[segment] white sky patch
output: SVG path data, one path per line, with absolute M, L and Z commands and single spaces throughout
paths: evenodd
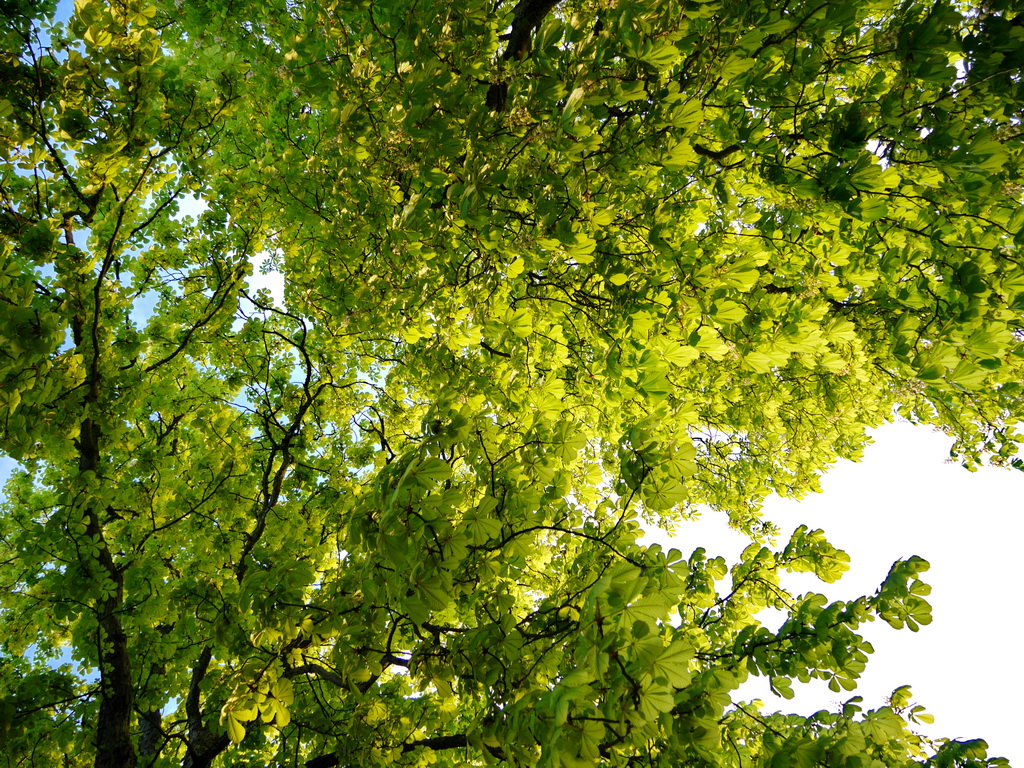
M 882 143 L 877 140 L 870 140 L 866 146 L 867 150 L 876 155 L 879 160 L 879 164 L 883 169 L 887 169 L 889 166 L 888 160 L 885 156 L 885 149 Z
M 967 69 L 965 61 L 962 57 L 952 62 L 957 72 L 957 85 L 962 85 L 966 83 L 967 75 Z
M 173 218 L 180 221 L 187 217 L 192 218 L 197 218 L 210 207 L 205 200 L 190 193 L 185 193 L 178 198 L 178 212 Z
M 273 299 L 276 306 L 284 308 L 284 291 L 285 281 L 284 274 L 276 267 L 281 255 L 280 251 L 274 252 L 262 252 L 255 255 L 252 260 L 253 266 L 253 273 L 247 280 L 250 292 L 254 293 L 262 289 L 267 290 Z
M 783 574 L 783 583 L 796 593 L 815 592 L 845 602 L 875 591 L 894 561 L 918 555 L 932 564 L 921 578 L 932 587 L 933 622 L 916 633 L 893 629 L 880 620 L 860 626 L 860 631 L 875 649 L 855 691 L 832 693 L 824 681 L 794 682 L 795 698 L 788 701 L 771 694 L 766 678 L 752 678 L 738 691 L 738 698 L 761 698 L 769 709 L 808 715 L 860 695 L 866 708 L 882 707 L 894 688 L 911 684 L 914 700 L 935 716 L 935 725 L 917 725 L 917 730 L 933 737 L 986 739 L 990 756 L 1007 757 L 1012 765 L 1024 765 L 1024 751 L 1015 699 L 1024 686 L 1024 662 L 1014 649 L 1021 629 L 1020 596 L 1024 582 L 1019 566 L 1019 544 L 1024 538 L 1024 472 L 988 467 L 972 472 L 947 461 L 951 439 L 929 428 L 898 422 L 874 430 L 862 462 L 841 461 L 821 479 L 823 491 L 799 501 L 769 497 L 763 515 L 780 527 L 779 544 L 783 546 L 799 523 L 824 530 L 829 542 L 851 555 L 850 569 L 840 581 L 829 585 L 808 574 Z M 652 531 L 645 541 L 679 549 L 687 556 L 699 545 L 734 564 L 748 540 L 728 528 L 723 515 L 707 513 L 699 521 L 679 523 L 675 536 Z M 761 619 L 774 630 L 782 618 L 765 612 Z

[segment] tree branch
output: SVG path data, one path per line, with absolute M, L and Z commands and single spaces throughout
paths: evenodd
M 423 739 L 405 743 L 401 747 L 402 752 L 406 753 L 421 747 L 438 751 L 470 747 L 468 737 L 463 734 L 454 734 L 456 735 L 441 736 Z M 305 768 L 334 768 L 340 765 L 339 758 L 335 755 L 322 755 L 305 762 Z M 505 756 L 500 748 L 486 746 L 484 748 L 495 757 L 503 760 Z
M 547 15 L 557 4 L 557 0 L 519 0 L 513 11 L 513 19 L 510 32 L 507 37 L 507 44 L 502 56 L 503 61 L 521 61 L 526 59 L 530 53 L 533 32 L 541 23 Z M 499 82 L 492 84 L 487 93 L 486 102 L 489 109 L 496 112 L 502 112 L 507 108 L 508 86 L 507 80 L 503 78 Z
M 185 704 L 188 730 L 187 750 L 182 764 L 183 768 L 209 768 L 213 761 L 229 744 L 229 737 L 225 734 L 215 735 L 205 726 L 202 716 L 200 696 L 200 686 L 212 659 L 212 648 L 208 644 L 203 649 L 193 668 L 188 693 Z
M 286 669 L 283 676 L 287 679 L 301 675 L 313 675 L 340 688 L 346 688 L 346 682 L 340 675 L 320 665 L 312 663 L 307 663 L 301 666 Z
M 507 358 L 511 358 L 510 354 L 497 350 L 492 347 L 485 341 L 481 341 L 480 344 L 481 347 L 492 354 Z
M 531 45 L 531 37 L 533 32 L 557 3 L 557 0 L 519 0 L 513 11 L 513 20 L 511 30 L 508 36 L 508 42 L 502 58 L 506 60 L 523 60 L 529 56 Z

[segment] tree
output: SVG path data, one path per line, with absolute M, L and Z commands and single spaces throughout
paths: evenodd
M 925 716 L 900 688 L 883 707 L 864 712 L 856 700 L 809 718 L 772 713 L 733 694 L 747 675 L 765 676 L 785 696 L 794 680 L 826 679 L 834 691 L 852 691 L 871 650 L 857 627 L 876 618 L 913 630 L 930 619 L 920 558 L 895 563 L 876 593 L 841 602 L 787 591 L 779 574 L 805 570 L 835 581 L 849 559 L 808 526 L 783 543 L 757 510 L 766 494 L 804 495 L 837 457 L 857 457 L 867 428 L 900 416 L 948 431 L 963 462 L 1023 465 L 1015 455 L 1024 362 L 1021 176 L 1022 18 L 1013 2 L 567 0 L 370 2 L 78 0 L 67 24 L 53 24 L 54 2 L 12 0 L 1 15 L 0 274 L 0 448 L 16 462 L 0 515 L 0 731 L 10 766 L 326 766 L 511 764 L 532 766 L 993 765 L 981 741 L 927 741 L 912 729 Z M 740 562 L 639 545 L 642 521 L 671 523 L 707 507 L 752 539 Z M 774 633 L 756 620 L 762 607 L 784 609 L 790 618 Z M 256 287 L 255 267 L 283 277 L 283 297 Z

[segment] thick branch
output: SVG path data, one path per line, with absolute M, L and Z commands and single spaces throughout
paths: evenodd
M 507 358 L 513 357 L 509 354 L 495 349 L 485 342 L 481 340 L 480 345 L 481 347 L 492 354 Z
M 205 646 L 192 670 L 189 689 L 185 704 L 188 730 L 188 734 L 186 754 L 182 764 L 184 768 L 209 768 L 213 761 L 229 745 L 229 737 L 225 734 L 215 735 L 204 725 L 201 704 L 201 683 L 205 676 L 212 659 L 212 646 Z
M 200 685 L 212 660 L 212 647 L 208 645 L 203 648 L 192 670 L 189 689 L 185 704 L 186 715 L 190 732 L 201 727 L 202 725 L 200 694 Z
M 285 670 L 284 675 L 285 678 L 290 678 L 302 675 L 312 675 L 332 684 L 340 688 L 346 688 L 346 682 L 340 675 L 320 665 L 313 663 L 307 663 L 301 666 L 295 667 Z
M 137 756 L 131 737 L 131 725 L 134 708 L 134 692 L 127 638 L 120 617 L 124 594 L 123 573 L 114 560 L 106 541 L 100 518 L 102 509 L 94 498 L 85 502 L 84 519 L 87 536 L 98 544 L 95 559 L 98 570 L 93 576 L 98 585 L 108 582 L 114 586 L 96 604 L 98 625 L 97 648 L 100 665 L 100 703 L 97 721 L 95 768 L 134 768 L 137 764 Z M 78 453 L 78 469 L 82 476 L 95 479 L 101 468 L 101 428 L 90 415 L 81 422 L 75 445 Z M 84 403 L 86 412 L 99 401 L 99 375 L 95 366 L 88 373 L 88 388 Z M 81 350 L 83 319 L 76 314 L 72 322 L 76 342 Z
M 541 23 L 547 15 L 557 4 L 557 0 L 519 0 L 513 12 L 513 19 L 510 32 L 507 37 L 507 44 L 501 58 L 505 61 L 521 61 L 529 56 L 533 32 Z M 504 111 L 507 105 L 508 85 L 507 80 L 503 79 L 489 87 L 486 99 L 486 104 L 490 110 L 498 112 Z
M 467 736 L 463 734 L 454 734 L 456 735 L 440 736 L 404 743 L 401 748 L 404 754 L 420 747 L 439 751 L 451 749 L 465 748 L 471 746 Z M 333 768 L 341 763 L 336 755 L 322 755 L 306 761 L 305 768 Z M 495 747 L 485 747 L 492 755 L 500 759 L 504 757 L 503 751 Z
M 522 60 L 528 57 L 531 47 L 531 40 L 533 32 L 557 3 L 557 0 L 519 0 L 513 12 L 513 21 L 506 48 L 503 54 L 503 60 Z
M 162 726 L 162 715 L 159 709 L 139 712 L 139 725 L 140 729 L 139 744 L 139 757 L 155 759 L 160 753 L 164 738 Z
M 470 746 L 466 735 L 457 735 L 443 736 L 419 740 L 404 744 L 402 748 L 403 753 L 408 752 L 420 747 L 430 748 L 436 751 L 458 748 L 462 748 Z
M 733 144 L 720 150 L 712 150 L 694 142 L 693 146 L 694 152 L 699 155 L 710 158 L 718 162 L 722 161 L 731 154 L 737 151 L 741 148 L 739 144 Z
M 121 624 L 118 612 L 121 603 L 123 586 L 120 580 L 116 583 L 115 595 L 102 601 L 99 618 L 100 630 L 101 668 L 100 687 L 102 692 L 97 727 L 97 749 L 94 768 L 133 768 L 137 763 L 137 756 L 131 739 L 130 730 L 134 701 L 134 688 L 132 683 L 130 661 L 127 649 L 127 636 Z M 104 560 L 112 561 L 108 550 L 102 544 L 100 561 L 104 566 L 109 565 Z

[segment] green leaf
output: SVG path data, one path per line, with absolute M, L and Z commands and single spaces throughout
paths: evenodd
M 623 617 L 629 623 L 644 620 L 653 624 L 666 618 L 670 607 L 668 600 L 662 595 L 656 594 L 642 596 L 631 602 L 623 608 Z
M 451 477 L 452 470 L 450 465 L 446 462 L 437 458 L 428 458 L 415 466 L 412 473 L 412 477 L 421 485 L 428 488 L 446 480 Z
M 711 313 L 715 320 L 721 323 L 728 324 L 738 323 L 745 317 L 746 313 L 742 305 L 730 300 L 722 300 L 715 303 L 712 308 Z
M 566 101 L 562 116 L 567 117 L 573 114 L 584 97 L 584 90 L 580 87 L 576 87 L 570 94 Z
M 975 390 L 983 387 L 988 379 L 989 372 L 984 368 L 968 360 L 962 360 L 954 369 L 947 374 L 947 379 L 967 389 Z
M 656 684 L 647 684 L 641 692 L 639 698 L 639 710 L 643 717 L 649 721 L 657 720 L 660 713 L 670 712 L 675 705 L 675 699 L 671 691 L 666 687 Z
M 694 650 L 687 642 L 680 640 L 674 640 L 663 652 L 652 665 L 651 670 L 652 675 L 656 677 L 664 677 L 672 687 L 683 688 L 689 685 L 692 678 L 690 663 L 694 656 Z

